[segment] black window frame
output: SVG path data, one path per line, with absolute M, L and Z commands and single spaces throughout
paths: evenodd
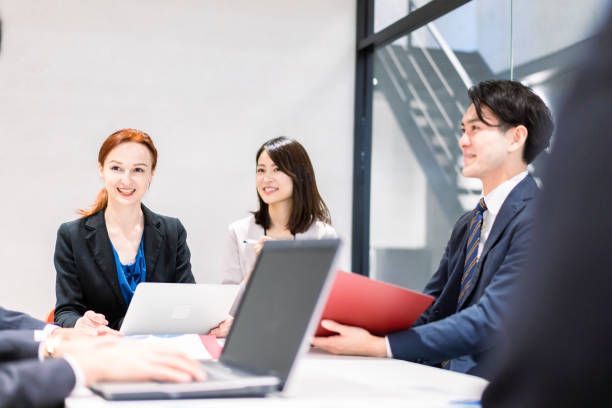
M 371 167 L 372 147 L 372 113 L 374 54 L 376 50 L 414 31 L 473 0 L 434 0 L 415 10 L 399 20 L 374 34 L 374 0 L 357 0 L 357 8 L 355 88 L 354 119 L 353 189 L 351 268 L 353 272 L 369 276 Z

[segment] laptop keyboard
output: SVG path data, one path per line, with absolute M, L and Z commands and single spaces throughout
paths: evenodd
M 203 361 L 201 363 L 203 370 L 208 374 L 208 380 L 221 380 L 234 379 L 237 377 L 249 377 L 253 375 L 245 372 L 245 371 L 237 369 L 233 369 L 220 363 L 217 361 Z

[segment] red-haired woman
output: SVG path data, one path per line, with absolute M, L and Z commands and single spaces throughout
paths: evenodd
M 55 323 L 63 327 L 96 328 L 104 325 L 114 329 L 119 328 L 137 285 L 141 282 L 174 282 L 195 283 L 191 270 L 190 254 L 186 241 L 186 231 L 178 219 L 156 214 L 140 203 L 154 176 L 157 160 L 157 151 L 149 135 L 136 129 L 123 129 L 114 133 L 107 138 L 100 149 L 98 157 L 99 173 L 105 185 L 90 210 L 79 210 L 82 218 L 62 224 L 58 231 L 54 260 L 57 275 L 56 294 Z

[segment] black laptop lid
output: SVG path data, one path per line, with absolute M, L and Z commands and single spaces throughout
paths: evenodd
M 293 240 L 291 241 L 267 241 L 258 259 L 253 273 L 248 283 L 220 359 L 225 364 L 240 367 L 256 374 L 277 376 L 281 381 L 280 389 L 282 389 L 301 346 L 322 290 L 326 283 L 340 240 Z

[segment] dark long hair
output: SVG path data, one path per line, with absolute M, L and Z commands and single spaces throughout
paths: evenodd
M 331 224 L 331 219 L 328 208 L 318 192 L 313 168 L 307 152 L 300 143 L 287 137 L 281 136 L 265 142 L 258 150 L 256 156 L 256 164 L 264 149 L 277 167 L 291 178 L 293 183 L 292 210 L 287 226 L 292 234 L 303 233 L 317 220 Z M 270 218 L 267 205 L 258 194 L 259 210 L 254 212 L 255 222 L 265 229 L 270 227 Z
M 103 166 L 107 156 L 114 148 L 123 143 L 130 142 L 140 143 L 146 146 L 152 154 L 152 171 L 155 171 L 157 160 L 157 151 L 149 135 L 142 131 L 134 129 L 122 129 L 111 134 L 104 142 L 99 150 L 98 161 L 99 165 Z M 99 192 L 95 201 L 90 208 L 77 210 L 77 213 L 85 217 L 93 214 L 105 208 L 108 202 L 108 195 L 106 189 L 102 188 Z

